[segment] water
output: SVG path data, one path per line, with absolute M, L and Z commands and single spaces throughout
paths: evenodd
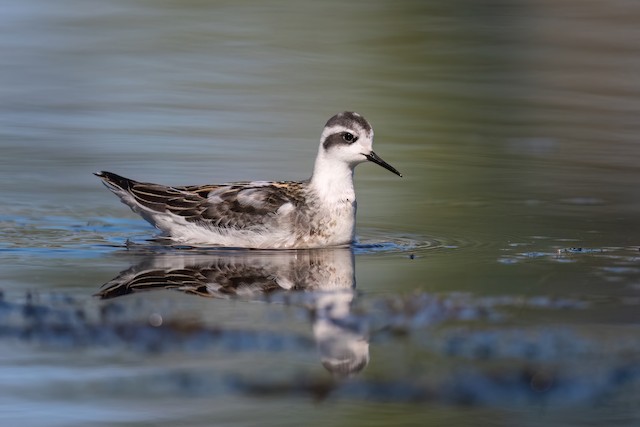
M 6 422 L 24 425 L 427 425 L 637 425 L 640 394 L 640 286 L 638 149 L 640 6 L 621 0 L 600 4 L 575 1 L 415 2 L 184 2 L 64 1 L 55 3 L 30 0 L 4 5 L 0 27 L 0 225 L 0 409 Z M 347 109 L 363 113 L 376 129 L 376 151 L 406 176 L 401 179 L 371 164 L 357 167 L 358 241 L 352 250 L 269 253 L 168 247 L 152 240 L 155 232 L 107 192 L 90 173 L 104 168 L 137 179 L 178 185 L 251 179 L 302 179 L 309 175 L 323 123 L 334 113 Z M 115 288 L 127 294 L 104 299 L 93 294 Z M 154 287 L 140 278 L 152 276 Z

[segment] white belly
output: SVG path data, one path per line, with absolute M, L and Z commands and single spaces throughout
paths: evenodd
M 352 202 L 333 206 L 329 209 L 322 209 L 310 212 L 308 217 L 300 218 L 295 216 L 296 212 L 289 212 L 271 224 L 263 227 L 252 227 L 244 229 L 221 227 L 210 227 L 206 225 L 187 221 L 182 217 L 171 214 L 156 214 L 153 219 L 154 225 L 174 241 L 182 244 L 267 249 L 289 249 L 312 248 L 349 245 L 354 239 L 356 203 Z

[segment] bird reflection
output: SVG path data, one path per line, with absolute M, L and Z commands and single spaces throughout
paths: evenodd
M 312 312 L 313 333 L 323 366 L 332 373 L 341 376 L 347 376 L 362 371 L 369 363 L 369 347 L 366 321 L 350 313 L 355 294 L 354 257 L 350 248 L 290 251 L 266 251 L 224 250 L 202 253 L 175 253 L 151 254 L 104 285 L 96 295 L 104 300 L 138 292 L 167 289 L 173 289 L 189 294 L 216 298 L 251 297 L 258 298 L 278 292 L 295 292 L 305 297 L 300 301 Z

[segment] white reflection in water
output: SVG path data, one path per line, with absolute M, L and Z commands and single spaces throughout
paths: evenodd
M 368 325 L 365 319 L 351 314 L 351 308 L 355 295 L 354 254 L 350 248 L 296 251 L 216 251 L 194 254 L 150 254 L 137 264 L 124 271 L 103 286 L 97 294 L 100 298 L 107 299 L 144 291 L 171 289 L 204 297 L 223 298 L 239 297 L 256 299 L 279 292 L 300 292 L 291 300 L 301 302 L 311 313 L 313 334 L 323 366 L 332 373 L 341 376 L 347 376 L 362 371 L 369 363 Z

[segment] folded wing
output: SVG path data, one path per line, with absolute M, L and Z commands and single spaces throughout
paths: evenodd
M 141 208 L 149 213 L 169 213 L 180 216 L 187 221 L 212 227 L 244 229 L 262 225 L 273 220 L 277 215 L 289 213 L 300 205 L 304 196 L 300 183 L 292 182 L 247 182 L 215 185 L 171 187 L 150 183 L 137 182 L 108 172 L 101 172 L 99 175 L 108 187 L 122 198 L 124 202 L 138 212 Z

